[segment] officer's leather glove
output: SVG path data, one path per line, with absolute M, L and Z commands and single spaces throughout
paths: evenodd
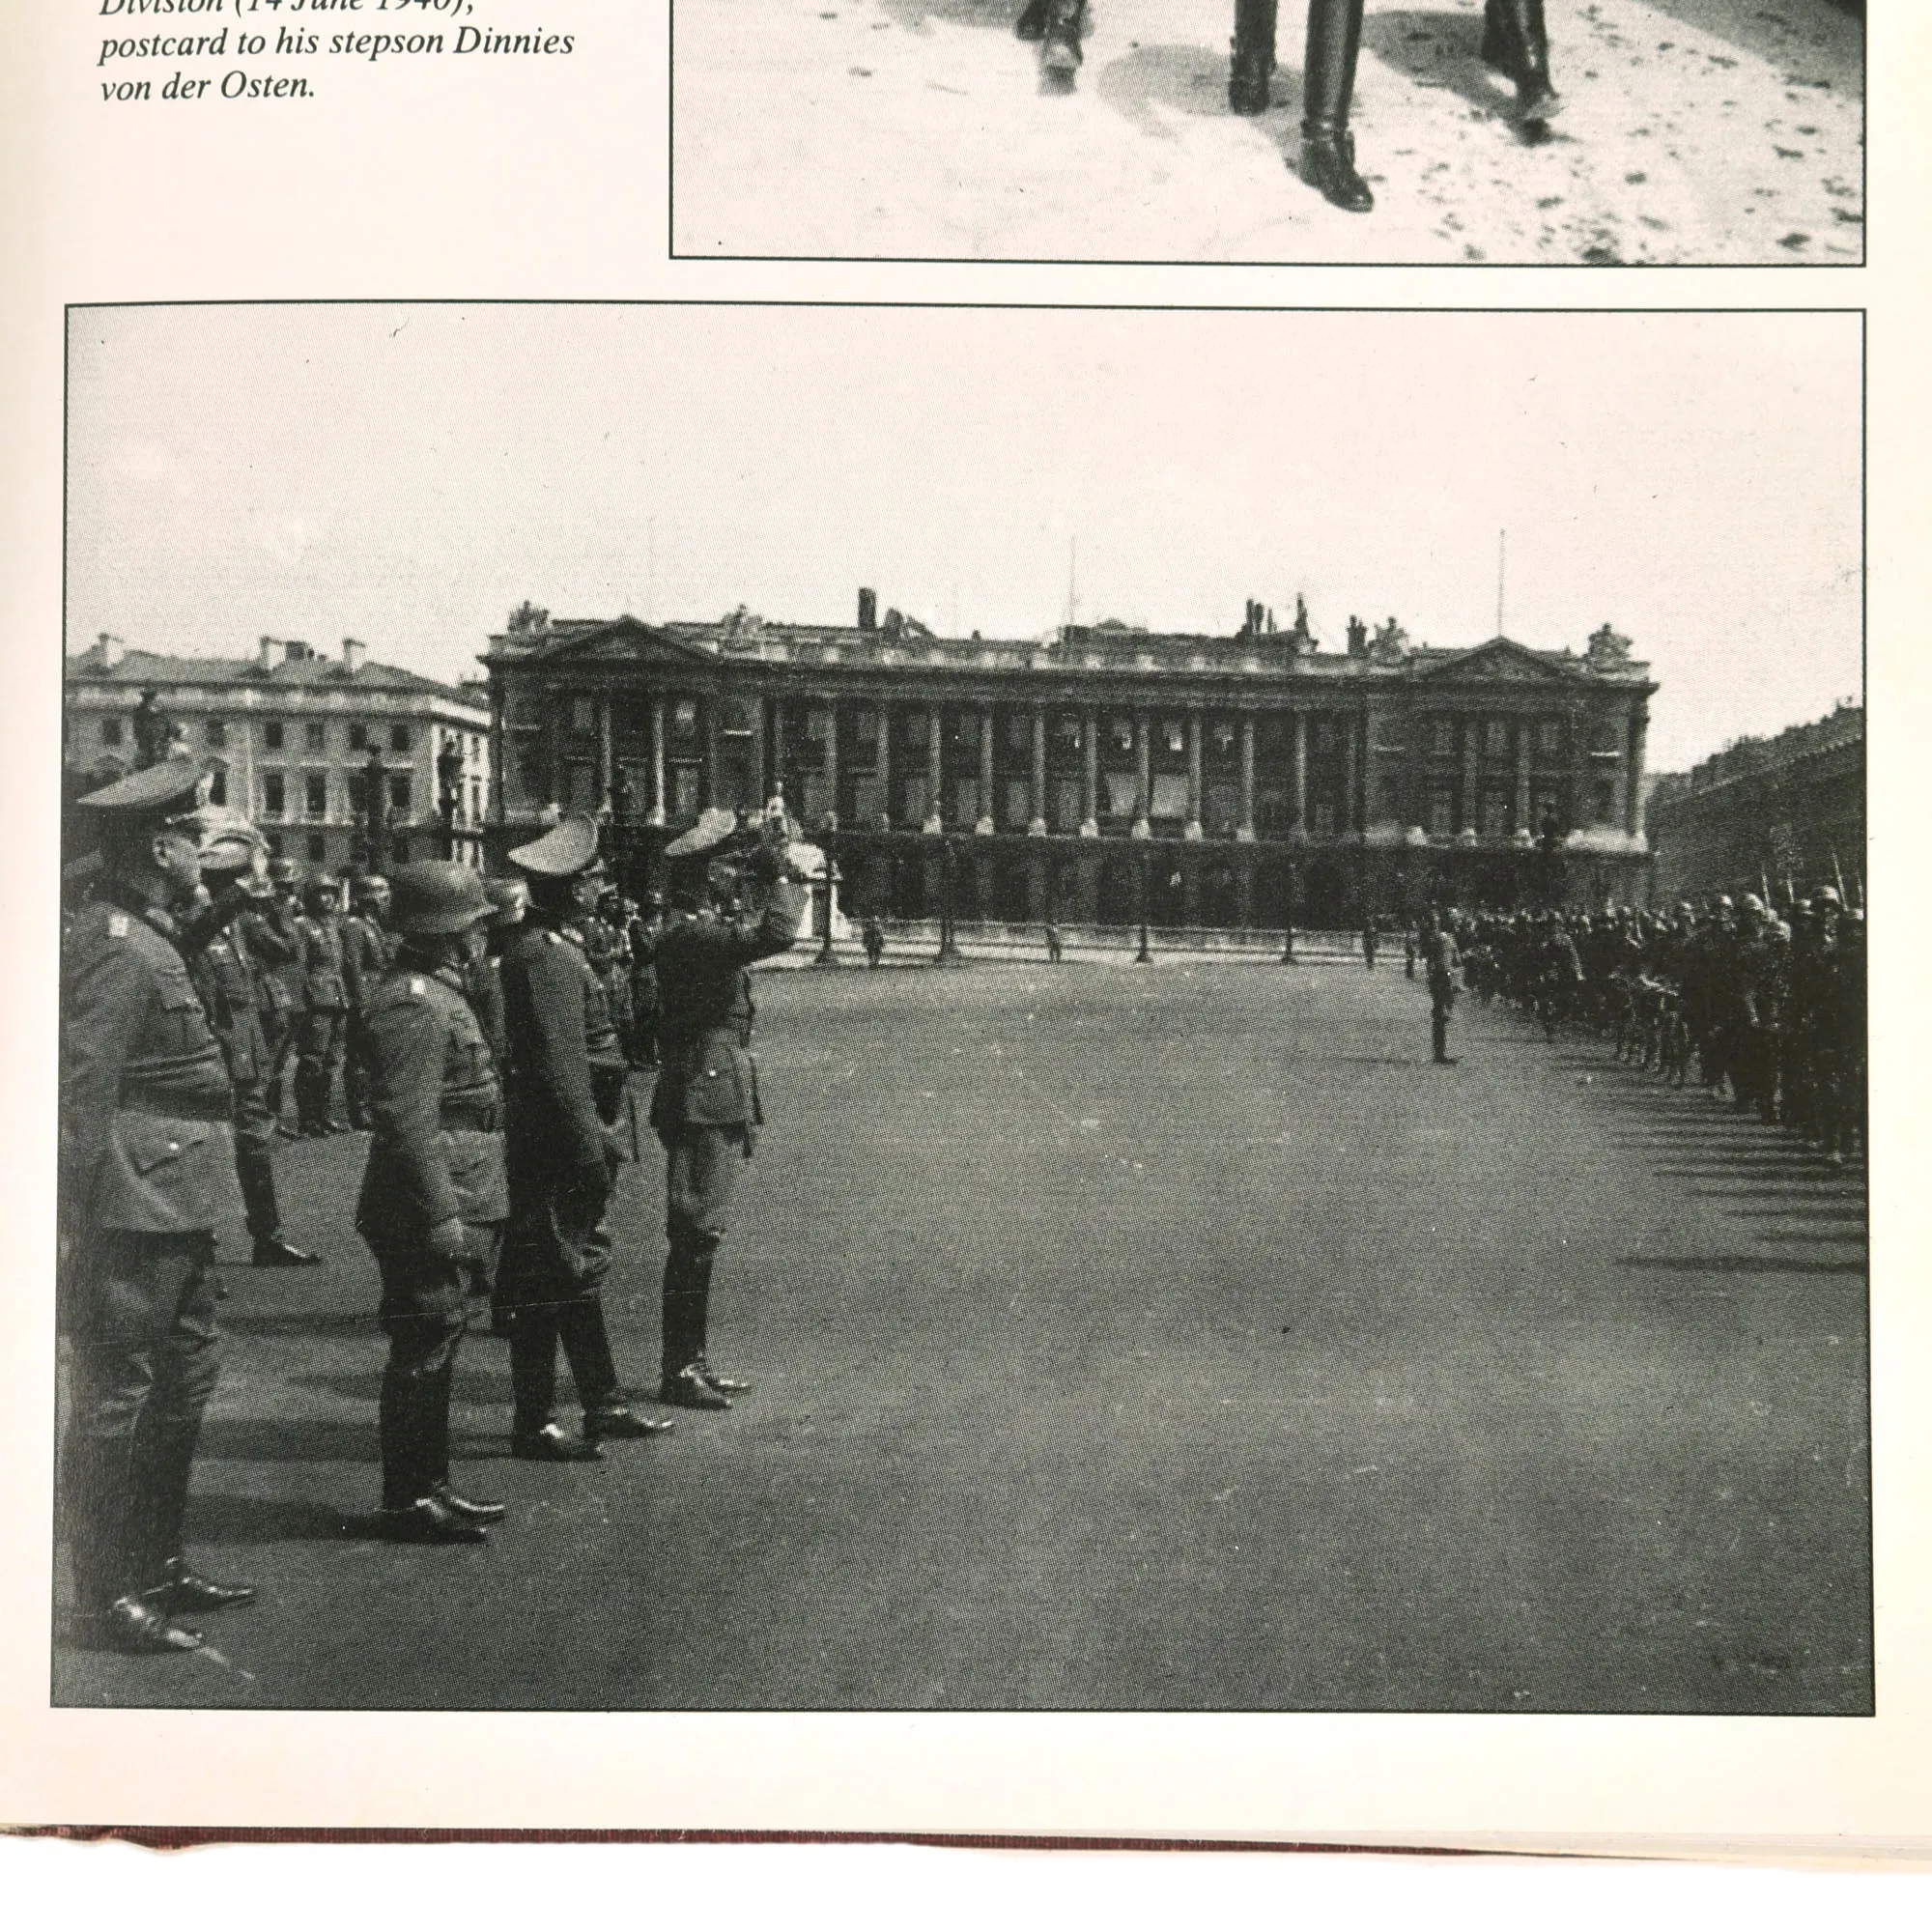
M 436 1225 L 429 1232 L 427 1239 L 431 1253 L 440 1260 L 446 1262 L 465 1262 L 474 1259 L 466 1226 L 460 1218 L 451 1218 Z

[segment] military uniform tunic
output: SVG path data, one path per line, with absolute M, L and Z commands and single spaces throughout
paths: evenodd
M 69 1523 L 79 1606 L 91 1612 L 159 1581 L 169 1559 L 179 1555 L 193 1447 L 220 1365 L 209 1267 L 214 1228 L 237 1210 L 232 1090 L 221 1045 L 213 1035 L 165 913 L 97 900 L 81 907 L 68 936 L 63 965 L 59 1195 L 62 1231 L 61 1319 L 73 1344 L 74 1418 L 68 1458 Z
M 300 1125 L 305 1132 L 320 1133 L 331 1122 L 335 1086 L 345 1065 L 349 998 L 341 929 L 335 918 L 303 915 L 297 923 L 302 946 L 301 1009 L 297 1101 Z
M 508 1213 L 500 1089 L 493 1057 L 457 968 L 414 964 L 407 952 L 370 996 L 363 1014 L 373 1136 L 356 1211 L 356 1227 L 376 1257 L 382 1283 L 381 1321 L 390 1342 L 380 1408 L 385 1508 L 404 1509 L 433 1492 L 448 1478 L 448 1409 L 454 1360 L 473 1309 L 488 1302 L 502 1221 Z M 465 1227 L 469 1255 L 458 1260 L 432 1248 L 431 1232 L 453 1221 Z
M 674 921 L 663 933 L 658 946 L 661 1065 L 649 1120 L 668 1154 L 667 1231 L 673 1245 L 708 1253 L 722 1239 L 738 1162 L 753 1151 L 755 1128 L 763 1122 L 754 1061 L 749 1051 L 755 1009 L 747 968 L 757 960 L 785 952 L 795 943 L 806 901 L 804 889 L 785 881 L 776 885 L 761 916 L 727 920 L 707 912 Z
M 238 921 L 214 931 L 196 949 L 189 938 L 188 970 L 205 1007 L 211 1026 L 226 1056 L 233 1088 L 236 1161 L 249 1233 L 256 1240 L 270 1240 L 279 1233 L 280 1221 L 272 1166 L 273 1123 L 266 1101 L 270 1053 L 261 1021 L 261 995 L 258 972 Z

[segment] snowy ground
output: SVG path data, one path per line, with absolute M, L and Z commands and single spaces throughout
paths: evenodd
M 1863 29 L 1859 17 L 1824 0 L 1547 0 L 1554 75 L 1570 105 L 1543 141 L 1526 142 L 1508 110 L 1514 91 L 1477 61 L 1482 0 L 1402 7 L 1369 0 L 1353 125 L 1378 207 L 1365 218 L 1329 209 L 1290 171 L 1297 144 L 1303 9 L 1282 5 L 1274 107 L 1258 121 L 1233 117 L 1225 103 L 1231 0 L 1093 0 L 1094 27 L 1073 95 L 1042 92 L 1034 49 L 1011 35 L 1020 0 L 687 0 L 675 11 L 673 248 L 679 255 L 1259 262 L 1859 264 L 1863 256 Z

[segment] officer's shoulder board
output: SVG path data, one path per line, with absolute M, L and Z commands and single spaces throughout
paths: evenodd
M 129 935 L 131 923 L 129 916 L 126 912 L 116 911 L 109 914 L 106 928 L 109 937 L 118 940 L 126 939 Z
M 564 943 L 561 937 L 554 929 L 545 928 L 543 934 L 548 945 L 556 946 Z

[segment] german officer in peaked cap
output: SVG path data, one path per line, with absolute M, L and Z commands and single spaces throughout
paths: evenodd
M 739 1165 L 751 1157 L 762 1117 L 750 1043 L 755 1011 L 747 968 L 756 960 L 786 952 L 795 942 L 807 895 L 786 866 L 783 821 L 771 822 L 746 866 L 763 902 L 756 910 L 729 919 L 718 909 L 736 894 L 736 869 L 718 864 L 738 830 L 733 812 L 714 810 L 666 849 L 675 916 L 657 946 L 661 1066 L 649 1119 L 667 1153 L 667 1259 L 663 1283 L 662 1401 L 691 1407 L 724 1409 L 746 1383 L 712 1370 L 707 1357 L 708 1304 L 716 1252 L 723 1238 Z
M 497 1284 L 498 1322 L 510 1341 L 514 1406 L 512 1452 L 526 1461 L 595 1461 L 601 1439 L 654 1435 L 669 1424 L 634 1413 L 620 1389 L 600 1296 L 613 1246 L 608 1212 L 622 1153 L 615 1128 L 627 1099 L 627 1069 L 602 983 L 585 958 L 582 922 L 593 912 L 605 881 L 595 820 L 571 813 L 541 838 L 507 855 L 529 882 L 530 903 L 525 923 L 511 929 L 498 963 L 508 1057 L 507 1108 L 510 1211 Z M 555 1418 L 556 1351 L 562 1346 L 585 1417 L 582 1441 L 565 1436 Z
M 372 1135 L 355 1225 L 376 1257 L 382 1280 L 381 1321 L 390 1343 L 380 1406 L 384 1531 L 401 1540 L 432 1543 L 479 1542 L 505 1512 L 501 1504 L 471 1501 L 450 1488 L 449 1413 L 454 1362 L 474 1307 L 487 1305 L 508 1203 L 500 1088 L 494 1057 L 467 993 L 492 907 L 477 873 L 452 861 L 431 861 L 397 868 L 392 902 L 400 938 L 396 961 L 366 1004 L 364 1018 Z
M 64 1472 L 65 1510 L 81 1624 L 120 1649 L 156 1654 L 197 1648 L 202 1638 L 174 1618 L 251 1600 L 252 1587 L 213 1583 L 187 1568 L 182 1541 L 191 1464 L 203 1412 L 218 1378 L 219 1351 L 210 1269 L 214 1227 L 237 1210 L 232 1088 L 221 1045 L 212 1031 L 176 942 L 200 880 L 199 837 L 191 818 L 204 774 L 200 767 L 171 759 L 135 773 L 79 801 L 100 828 L 103 865 L 99 895 L 79 908 L 64 947 L 59 1148 L 60 1317 L 72 1345 L 72 1409 Z

